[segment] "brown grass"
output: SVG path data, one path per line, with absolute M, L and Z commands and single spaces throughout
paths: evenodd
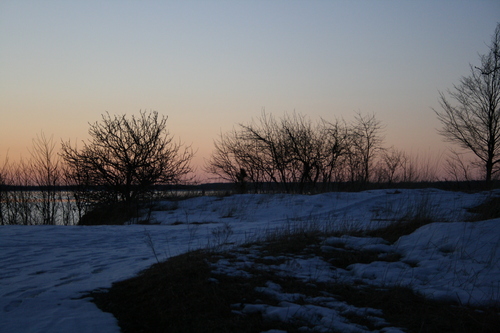
M 258 332 L 267 330 L 277 325 L 293 333 L 293 328 L 283 323 L 272 323 L 264 322 L 260 315 L 240 316 L 232 313 L 231 304 L 239 303 L 245 300 L 251 302 L 262 296 L 254 291 L 254 283 L 238 278 L 223 276 L 217 276 L 217 283 L 210 279 L 210 267 L 208 262 L 214 254 L 207 252 L 197 251 L 171 258 L 165 262 L 154 265 L 133 278 L 115 283 L 109 290 L 94 291 L 90 294 L 97 306 L 106 312 L 111 312 L 117 319 L 123 333 L 152 332 Z
M 297 332 L 306 323 L 285 323 L 265 321 L 260 314 L 244 315 L 233 313 L 231 305 L 243 303 L 261 303 L 275 305 L 276 300 L 255 291 L 255 287 L 262 286 L 268 281 L 278 283 L 286 293 L 299 293 L 309 296 L 318 296 L 327 293 L 338 299 L 359 307 L 369 307 L 383 310 L 385 320 L 393 326 L 405 328 L 407 332 L 495 332 L 500 325 L 499 309 L 478 309 L 429 300 L 407 288 L 398 287 L 380 288 L 358 285 L 317 283 L 313 285 L 291 277 L 284 277 L 269 269 L 249 268 L 250 278 L 234 277 L 213 274 L 210 262 L 215 262 L 221 258 L 234 261 L 239 257 L 229 252 L 220 253 L 199 250 L 178 256 L 153 266 L 133 278 L 115 283 L 109 290 L 100 290 L 89 293 L 96 305 L 104 311 L 110 312 L 116 317 L 123 332 L 260 332 L 272 329 L 280 329 L 290 332 Z M 269 244 L 254 245 L 261 249 L 261 258 L 256 258 L 254 262 L 264 264 L 271 252 L 277 255 L 314 254 L 319 235 L 307 235 L 301 234 L 294 237 L 288 235 L 281 240 L 275 236 Z M 376 260 L 372 253 L 350 253 L 343 251 L 336 254 L 346 263 Z M 353 314 L 348 320 L 375 329 L 368 319 Z M 245 252 L 248 248 L 241 248 L 237 251 Z
M 425 217 L 422 218 L 418 217 L 407 220 L 403 219 L 399 220 L 384 227 L 368 231 L 364 233 L 365 236 L 372 237 L 379 237 L 384 239 L 391 243 L 393 243 L 398 240 L 401 236 L 408 235 L 412 233 L 419 228 L 425 225 L 433 222 L 433 220 L 429 218 Z
M 383 310 L 385 320 L 396 327 L 406 328 L 405 331 L 419 333 L 423 332 L 432 333 L 450 332 L 461 333 L 469 333 L 478 332 L 491 333 L 496 332 L 500 324 L 500 318 L 499 309 L 477 309 L 444 302 L 432 301 L 404 287 L 379 288 L 369 287 L 357 287 L 341 285 L 324 287 L 327 291 L 336 295 L 343 300 L 358 307 L 369 307 Z M 352 321 L 357 320 L 353 317 Z
M 468 212 L 475 214 L 473 221 L 479 221 L 491 219 L 500 217 L 500 197 L 493 197 L 488 199 L 484 202 L 474 207 L 468 208 Z

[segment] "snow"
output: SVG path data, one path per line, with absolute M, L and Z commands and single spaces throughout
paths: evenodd
M 314 225 L 329 230 L 371 229 L 385 225 L 411 210 L 426 207 L 437 222 L 425 226 L 391 244 L 380 238 L 346 236 L 326 238 L 321 247 L 323 251 L 350 249 L 375 251 L 381 256 L 396 253 L 402 258 L 394 262 L 377 261 L 367 264 L 353 264 L 344 269 L 334 267 L 319 257 L 287 257 L 278 264 L 270 266 L 280 274 L 294 276 L 310 283 L 341 280 L 347 283 L 357 281 L 376 286 L 405 285 L 433 299 L 458 301 L 465 305 L 500 305 L 500 219 L 477 222 L 467 222 L 466 208 L 482 202 L 490 195 L 500 193 L 487 192 L 472 194 L 426 189 L 422 190 L 378 190 L 355 193 L 328 193 L 316 195 L 254 194 L 219 197 L 200 197 L 172 203 L 162 203 L 151 214 L 152 225 L 100 226 L 90 227 L 64 226 L 1 226 L 0 234 L 0 332 L 120 332 L 117 322 L 111 314 L 102 312 L 84 295 L 87 291 L 110 287 L 113 282 L 129 278 L 156 262 L 154 251 L 160 260 L 197 248 L 209 246 L 216 248 L 250 241 L 276 229 L 287 230 L 299 225 Z M 270 281 L 257 290 L 278 300 L 275 305 L 261 304 L 239 304 L 234 306 L 234 313 L 260 312 L 265 317 L 287 321 L 294 320 L 309 321 L 319 333 L 333 328 L 347 332 L 366 332 L 366 328 L 351 322 L 343 315 L 353 313 L 367 317 L 380 328 L 377 332 L 400 332 L 404 331 L 385 322 L 381 310 L 355 307 L 328 295 L 317 297 L 285 293 L 277 283 Z M 214 264 L 214 273 L 248 277 L 247 268 L 260 263 L 253 262 L 259 250 L 255 248 L 237 253 L 237 260 L 229 261 L 223 258 Z

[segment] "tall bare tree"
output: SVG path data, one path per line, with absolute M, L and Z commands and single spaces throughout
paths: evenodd
M 382 123 L 376 118 L 375 114 L 363 114 L 358 112 L 355 117 L 351 130 L 349 145 L 350 153 L 349 167 L 351 168 L 351 180 L 363 183 L 369 182 L 372 172 L 377 154 L 381 151 L 384 138 L 382 134 L 384 127 Z
M 348 153 L 349 130 L 347 124 L 343 121 L 337 119 L 335 122 L 330 122 L 322 119 L 319 135 L 321 139 L 321 147 L 322 151 L 321 158 L 321 177 L 324 185 L 328 187 L 332 182 L 344 180 L 345 161 Z
M 403 170 L 404 164 L 407 158 L 405 153 L 393 147 L 391 147 L 383 150 L 379 161 L 378 176 L 380 182 L 386 182 L 390 184 L 395 182 L 399 182 L 403 180 Z
M 155 184 L 172 184 L 180 181 L 192 171 L 190 164 L 193 154 L 192 148 L 175 141 L 166 128 L 167 117 L 159 117 L 158 111 L 149 112 L 141 111 L 138 117 L 132 116 L 103 114 L 101 122 L 90 124 L 89 134 L 91 139 L 83 143 L 82 149 L 72 146 L 70 142 L 63 142 L 61 155 L 70 169 L 74 179 L 92 186 L 105 186 L 108 193 L 112 195 L 112 200 L 124 202 L 129 206 L 136 201 Z
M 443 127 L 438 132 L 448 141 L 455 144 L 464 149 L 473 152 L 485 174 L 485 179 L 488 183 L 500 169 L 500 84 L 500 23 L 496 28 L 491 40 L 488 53 L 480 56 L 480 66 L 470 65 L 471 74 L 466 77 L 462 77 L 458 85 L 454 85 L 453 90 L 447 92 L 456 103 L 451 103 L 441 91 L 439 99 L 442 111 L 434 110 Z

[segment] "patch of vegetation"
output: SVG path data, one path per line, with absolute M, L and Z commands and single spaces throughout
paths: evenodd
M 386 288 L 380 288 L 361 284 L 308 282 L 294 277 L 281 274 L 271 266 L 281 264 L 285 259 L 300 255 L 319 255 L 321 240 L 327 236 L 318 232 L 305 232 L 295 233 L 284 232 L 281 238 L 277 232 L 268 236 L 268 240 L 237 248 L 233 251 L 218 252 L 211 250 L 199 250 L 174 257 L 154 265 L 133 278 L 116 283 L 108 290 L 98 290 L 89 294 L 97 306 L 106 312 L 110 312 L 116 317 L 123 332 L 260 332 L 277 328 L 289 332 L 299 332 L 308 324 L 301 321 L 286 323 L 264 319 L 260 313 L 244 314 L 234 309 L 237 304 L 265 304 L 276 306 L 280 302 L 269 295 L 255 291 L 270 281 L 280 286 L 284 293 L 305 295 L 303 299 L 296 300 L 295 304 L 306 304 L 307 298 L 329 295 L 335 299 L 357 306 L 383 310 L 383 319 L 392 326 L 404 328 L 408 332 L 496 332 L 500 324 L 499 308 L 474 308 L 448 302 L 439 302 L 427 299 L 408 288 L 398 286 Z M 322 255 L 336 267 L 346 266 L 353 263 L 380 260 L 375 252 L 343 249 Z M 244 270 L 249 276 L 230 276 L 214 272 L 211 264 L 223 259 L 228 260 L 230 266 L 238 265 L 241 254 L 246 254 L 252 263 L 245 262 Z M 347 317 L 350 321 L 372 329 L 381 329 L 369 319 L 353 312 Z
M 255 302 L 259 298 L 263 300 L 262 295 L 255 292 L 254 288 L 257 281 L 249 281 L 241 278 L 225 276 L 217 276 L 217 280 L 211 279 L 211 270 L 208 262 L 216 255 L 201 251 L 196 251 L 171 258 L 165 262 L 154 265 L 133 278 L 115 283 L 109 290 L 94 291 L 90 295 L 98 307 L 106 312 L 110 312 L 116 317 L 123 333 L 153 332 L 259 332 L 279 327 L 290 332 L 297 332 L 289 324 L 265 322 L 259 314 L 245 316 L 236 315 L 232 311 L 231 304 L 246 302 Z
M 479 221 L 491 219 L 498 218 L 500 217 L 500 197 L 491 197 L 484 202 L 474 207 L 469 208 L 467 212 L 475 214 L 473 221 Z
M 88 212 L 82 216 L 77 225 L 122 225 L 131 219 L 138 216 L 138 209 L 136 205 L 129 206 L 122 202 L 116 203 L 102 204 L 98 205 Z
M 397 261 L 402 257 L 396 253 L 392 253 L 385 256 L 383 258 L 379 256 L 379 253 L 374 251 L 363 251 L 351 249 L 347 250 L 339 249 L 333 249 L 328 251 L 324 251 L 318 254 L 325 260 L 330 263 L 336 267 L 344 269 L 353 264 L 360 263 L 366 264 L 371 263 L 375 261 L 380 261 L 393 262 Z
M 404 287 L 379 288 L 364 286 L 336 285 L 324 284 L 318 287 L 353 305 L 360 307 L 368 307 L 382 310 L 384 314 L 384 319 L 393 326 L 405 328 L 407 332 L 426 332 L 430 333 L 453 332 L 458 333 L 487 332 L 491 333 L 496 332 L 500 324 L 500 318 L 499 309 L 479 309 L 446 302 L 441 302 L 430 300 L 408 288 Z M 355 322 L 364 323 L 363 318 L 351 318 Z
M 431 218 L 424 217 L 422 218 L 415 218 L 408 220 L 402 219 L 392 223 L 384 227 L 372 230 L 366 231 L 363 235 L 370 237 L 379 237 L 384 239 L 391 243 L 396 242 L 401 236 L 408 235 L 412 233 L 419 228 L 427 224 L 434 222 Z
M 441 217 L 435 215 L 430 196 L 424 196 L 405 207 L 398 207 L 395 213 L 393 222 L 383 227 L 363 232 L 357 233 L 364 236 L 375 237 L 380 237 L 391 243 L 396 242 L 401 236 L 408 235 L 412 233 L 419 228 L 423 226 L 438 221 L 446 220 Z
M 313 247 L 317 247 L 321 242 L 322 238 L 319 231 L 311 230 L 307 231 L 303 230 L 304 231 L 292 233 L 286 232 L 282 234 L 278 231 L 268 234 L 266 239 L 262 244 L 262 251 L 267 255 L 276 256 L 288 254 L 297 255 L 307 252 L 311 253 L 310 248 Z

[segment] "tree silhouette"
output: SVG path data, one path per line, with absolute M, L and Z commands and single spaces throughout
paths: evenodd
M 478 67 L 470 65 L 471 75 L 466 77 L 462 77 L 459 84 L 454 86 L 453 90 L 448 92 L 451 97 L 457 103 L 453 104 L 440 92 L 440 104 L 443 109 L 439 112 L 434 110 L 443 126 L 439 132 L 447 141 L 455 144 L 464 149 L 472 152 L 477 158 L 477 163 L 484 169 L 486 182 L 491 181 L 493 175 L 499 171 L 500 157 L 500 112 L 499 108 L 500 102 L 500 24 L 498 24 L 492 38 L 488 53 L 480 56 L 481 65 Z
M 91 139 L 83 143 L 83 148 L 80 150 L 69 142 L 63 142 L 61 155 L 67 164 L 74 179 L 78 179 L 80 185 L 100 186 L 106 189 L 106 200 L 124 202 L 129 206 L 134 203 L 154 185 L 159 184 L 170 184 L 179 182 L 185 176 L 192 171 L 190 164 L 193 154 L 190 147 L 184 147 L 182 143 L 174 141 L 166 127 L 167 117 L 160 117 L 156 111 L 149 112 L 141 111 L 138 117 L 133 116 L 128 119 L 126 115 L 112 116 L 107 113 L 102 115 L 102 121 L 90 124 L 89 133 Z

